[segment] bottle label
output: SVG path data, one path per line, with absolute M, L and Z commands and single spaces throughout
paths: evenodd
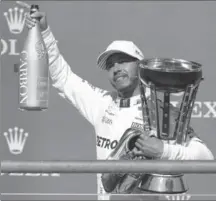
M 49 78 L 45 77 L 38 77 L 37 84 L 37 100 L 40 101 L 48 101 L 48 92 Z
M 35 47 L 37 54 L 38 59 L 41 59 L 45 57 L 46 53 L 46 49 L 44 44 L 42 40 L 38 41 L 35 45 Z
M 20 104 L 26 104 L 28 99 L 28 77 L 27 79 L 28 74 L 27 63 L 28 55 L 26 51 L 22 51 L 21 54 L 20 60 L 19 73 L 19 100 Z

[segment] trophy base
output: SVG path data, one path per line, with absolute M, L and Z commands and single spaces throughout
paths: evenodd
M 21 111 L 45 111 L 49 108 L 45 107 L 19 107 L 18 109 Z
M 186 184 L 183 179 L 183 175 L 170 175 L 152 174 L 146 174 L 142 179 L 140 186 L 140 188 L 141 190 L 155 193 L 173 194 L 184 193 L 189 190 Z

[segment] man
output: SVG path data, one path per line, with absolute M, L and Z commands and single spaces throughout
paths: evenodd
M 40 12 L 36 12 L 31 15 L 27 15 L 26 22 L 27 27 L 30 29 L 35 25 L 35 17 L 40 18 L 40 27 L 45 44 L 48 50 L 50 74 L 53 82 L 53 86 L 58 90 L 60 95 L 74 105 L 87 120 L 94 126 L 96 135 L 97 155 L 97 159 L 106 159 L 115 148 L 123 134 L 129 128 L 142 129 L 143 124 L 142 115 L 140 108 L 141 105 L 138 84 L 138 78 L 137 74 L 138 70 L 137 62 L 145 58 L 140 49 L 131 41 L 113 41 L 102 54 L 100 54 L 97 60 L 97 65 L 101 68 L 107 71 L 109 80 L 115 91 L 111 92 L 105 91 L 93 86 L 75 74 L 60 53 L 55 38 L 48 25 L 45 13 Z M 137 140 L 135 144 L 145 157 L 156 159 L 181 160 L 204 160 L 213 159 L 212 153 L 202 141 L 194 134 L 188 137 L 187 146 L 168 144 L 156 138 L 143 135 Z M 106 194 L 101 181 L 101 176 L 99 173 L 97 177 L 98 187 L 97 194 Z

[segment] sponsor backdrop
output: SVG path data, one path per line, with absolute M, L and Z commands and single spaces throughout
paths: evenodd
M 111 42 L 117 39 L 132 40 L 137 44 L 147 57 L 172 57 L 196 61 L 203 64 L 204 76 L 205 80 L 201 84 L 192 115 L 192 125 L 199 135 L 207 144 L 216 156 L 216 135 L 215 131 L 216 125 L 216 95 L 215 90 L 216 80 L 215 59 L 216 45 L 216 31 L 215 18 L 216 2 L 150 2 L 140 1 L 134 2 L 126 1 L 119 2 L 111 1 L 101 2 L 97 1 L 87 2 L 65 1 L 45 2 L 33 1 L 27 3 L 35 3 L 40 5 L 40 9 L 47 13 L 50 26 L 57 40 L 62 54 L 74 72 L 95 86 L 111 90 L 106 72 L 96 68 L 96 58 L 107 46 Z M 18 7 L 14 1 L 1 2 L 0 22 L 1 32 L 1 121 L 0 146 L 1 160 L 58 160 L 95 159 L 95 147 L 100 136 L 95 137 L 94 131 L 90 124 L 80 115 L 74 107 L 58 96 L 56 90 L 50 86 L 49 109 L 44 112 L 22 112 L 18 110 L 18 76 L 14 71 L 14 64 L 19 61 L 19 53 L 22 48 L 27 31 L 24 25 L 24 15 L 26 11 Z M 11 176 L 1 175 L 1 193 L 8 193 L 86 193 L 96 193 L 96 174 L 76 174 L 70 175 L 48 174 L 23 174 Z M 186 175 L 190 189 L 189 194 L 215 194 L 216 175 L 195 175 Z M 113 148 L 116 142 L 109 142 L 107 148 Z M 59 195 L 58 199 L 64 199 L 63 195 Z M 174 101 L 179 101 L 177 96 Z M 77 199 L 83 197 L 78 195 Z

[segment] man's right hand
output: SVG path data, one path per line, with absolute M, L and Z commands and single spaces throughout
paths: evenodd
M 43 12 L 37 11 L 33 13 L 30 16 L 30 8 L 31 6 L 26 3 L 21 1 L 17 1 L 16 3 L 20 6 L 28 9 L 28 13 L 26 15 L 25 25 L 30 29 L 35 26 L 36 22 L 37 19 L 39 22 L 39 24 L 41 32 L 45 31 L 48 27 L 47 18 L 45 13 Z

